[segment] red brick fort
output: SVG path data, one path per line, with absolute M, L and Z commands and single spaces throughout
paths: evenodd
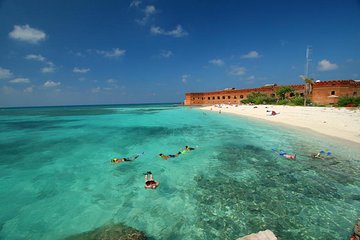
M 275 96 L 276 92 L 281 86 L 274 84 L 269 84 L 258 88 L 238 89 L 232 88 L 210 92 L 206 92 L 186 93 L 185 98 L 184 105 L 203 105 L 226 104 L 241 104 L 241 100 L 245 100 L 250 92 L 260 92 L 270 96 Z M 317 81 L 312 84 L 312 91 L 309 98 L 314 104 L 333 104 L 337 103 L 339 97 L 344 96 L 352 96 L 356 97 L 360 96 L 360 80 L 331 80 L 329 81 Z M 299 93 L 302 97 L 304 94 L 304 85 L 285 85 L 294 89 L 294 93 Z

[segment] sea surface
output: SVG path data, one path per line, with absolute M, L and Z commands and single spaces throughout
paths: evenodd
M 164 105 L 129 105 L 50 107 L 0 109 L 0 239 L 8 240 L 19 239 L 61 239 L 109 224 L 122 223 L 142 231 L 153 239 L 234 239 L 261 230 L 270 229 L 282 240 L 298 239 L 307 240 L 347 239 L 360 213 L 360 147 L 347 142 L 301 130 L 267 123 L 252 119 L 168 104 Z M 156 190 L 144 189 L 144 174 L 151 170 L 155 179 L 161 182 Z M 184 149 L 186 144 L 197 149 L 167 160 L 160 159 L 158 153 L 173 154 Z M 114 164 L 109 161 L 115 157 L 129 157 L 144 152 L 136 161 Z M 326 160 L 312 159 L 310 155 L 321 150 L 332 153 Z M 297 154 L 297 161 L 285 159 L 276 152 L 281 150 Z

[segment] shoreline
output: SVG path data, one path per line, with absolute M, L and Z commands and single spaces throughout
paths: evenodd
M 201 110 L 235 114 L 235 115 L 261 119 L 268 122 L 287 125 L 308 130 L 325 135 L 349 141 L 360 144 L 360 109 L 350 110 L 345 108 L 323 107 L 310 107 L 294 106 L 272 105 L 213 105 L 213 106 L 200 107 Z M 272 110 L 276 112 L 276 115 L 271 115 Z

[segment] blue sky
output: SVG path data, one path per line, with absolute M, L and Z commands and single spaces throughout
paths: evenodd
M 360 79 L 360 0 L 292 0 L 249 0 L 225 1 L 205 0 L 159 1 L 154 0 L 114 1 L 96 1 L 0 0 L 0 107 L 19 106 L 137 103 L 182 102 L 186 92 L 213 91 L 229 87 L 242 88 L 258 87 L 268 83 L 287 84 L 302 84 L 299 75 L 304 74 L 306 46 L 312 46 L 311 77 L 322 80 L 343 79 Z

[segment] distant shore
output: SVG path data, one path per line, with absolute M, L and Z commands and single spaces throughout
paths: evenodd
M 360 109 L 353 110 L 344 108 L 324 107 L 310 107 L 292 106 L 270 105 L 217 105 L 213 106 L 209 106 L 200 108 L 203 110 L 225 113 L 229 113 L 256 118 L 271 122 L 283 124 L 287 124 L 292 126 L 306 128 L 313 131 L 330 136 L 339 138 L 358 143 L 360 143 Z M 277 115 L 271 115 L 273 110 Z

